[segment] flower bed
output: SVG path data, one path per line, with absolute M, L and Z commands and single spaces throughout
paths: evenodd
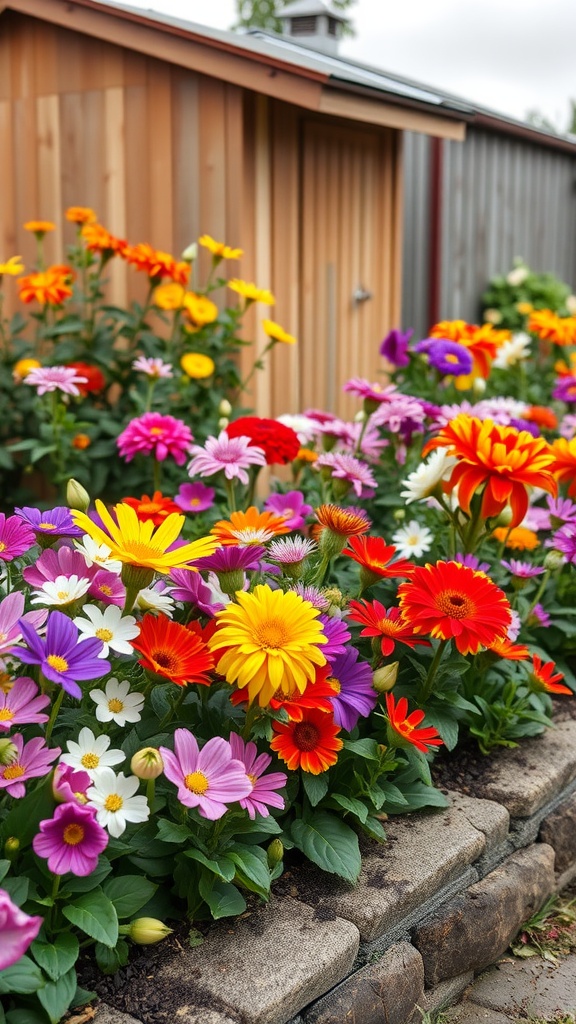
M 44 267 L 43 244 L 50 225 L 31 222 L 38 245 L 38 267 L 17 282 L 21 299 L 39 311 L 2 329 L 11 379 L 5 464 L 18 489 L 17 459 L 42 468 L 61 495 L 37 507 L 24 500 L 0 515 L 0 657 L 0 840 L 0 918 L 6 938 L 0 956 L 0 996 L 7 1024 L 53 1024 L 91 997 L 77 982 L 79 952 L 91 948 L 100 971 L 111 974 L 128 964 L 131 944 L 155 943 L 186 922 L 186 943 L 199 944 L 201 921 L 239 916 L 269 893 L 295 855 L 350 886 L 361 876 L 361 836 L 384 844 L 389 817 L 448 805 L 448 796 L 432 784 L 430 763 L 436 751 L 473 737 L 484 754 L 538 735 L 550 725 L 551 695 L 573 693 L 576 509 L 575 362 L 576 320 L 538 313 L 521 343 L 507 332 L 458 322 L 437 323 L 423 342 L 393 331 L 380 346 L 388 383 L 353 379 L 344 386 L 362 405 L 354 423 L 319 409 L 274 420 L 240 414 L 252 372 L 241 382 L 234 362 L 243 314 L 255 302 L 273 303 L 273 295 L 247 282 L 219 277 L 222 263 L 242 254 L 203 235 L 212 266 L 205 286 L 192 288 L 197 250 L 180 261 L 147 245 L 128 246 L 94 222 L 93 212 L 74 207 L 66 216 L 78 229 L 68 266 Z M 149 279 L 147 302 L 129 312 L 105 304 L 103 274 L 111 259 L 124 259 Z M 268 349 L 296 341 L 278 323 L 265 319 Z M 266 497 L 256 500 L 262 467 L 284 466 Z M 220 312 L 211 295 L 227 285 L 241 300 Z M 347 963 L 357 933 L 345 928 L 343 960 Z M 0 271 L 16 278 L 24 269 L 15 256 Z

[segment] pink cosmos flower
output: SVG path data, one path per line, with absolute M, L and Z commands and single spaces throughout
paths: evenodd
M 17 799 L 25 796 L 25 781 L 34 777 L 44 777 L 50 770 L 50 765 L 61 753 L 61 748 L 47 748 L 43 737 L 35 737 L 25 744 L 22 734 L 16 733 L 10 738 L 17 751 L 16 759 L 8 765 L 0 765 L 0 789 L 6 789 L 10 795 Z
M 129 462 L 138 454 L 153 454 L 158 461 L 164 461 L 169 457 L 173 458 L 177 465 L 182 466 L 189 454 L 193 436 L 187 425 L 182 421 L 171 416 L 153 412 L 147 412 L 141 416 L 133 419 L 117 439 L 118 452 Z
M 264 503 L 264 508 L 277 514 L 285 517 L 285 525 L 291 530 L 295 530 L 302 529 L 305 524 L 305 517 L 311 514 L 313 510 L 311 506 L 305 503 L 303 493 L 299 491 L 290 491 L 284 494 L 276 493 L 269 496 Z
M 352 486 L 355 494 L 358 498 L 365 498 L 373 495 L 378 485 L 369 467 L 360 460 L 351 455 L 335 452 L 327 452 L 319 456 L 312 467 L 320 472 L 323 467 L 330 468 L 332 478 L 342 479 Z
M 52 787 L 53 796 L 57 803 L 74 802 L 81 805 L 87 804 L 86 790 L 93 784 L 90 775 L 86 772 L 75 768 L 62 762 L 55 766 Z
M 87 378 L 78 374 L 76 368 L 63 366 L 53 366 L 49 367 L 39 367 L 32 369 L 24 379 L 23 383 L 36 387 L 39 396 L 49 392 L 59 391 L 72 396 L 80 396 L 81 392 L 76 385 L 87 383 Z
M 18 620 L 22 620 L 36 630 L 40 629 L 46 620 L 49 610 L 44 609 L 23 613 L 25 600 L 24 595 L 21 591 L 13 591 L 0 602 L 0 655 L 9 654 L 17 654 L 17 645 L 23 636 Z
M 122 608 L 124 606 L 126 594 L 124 585 L 119 577 L 114 573 L 105 569 L 100 569 L 95 574 L 91 582 L 88 592 L 89 597 L 99 600 L 108 605 L 115 605 Z
M 298 536 L 292 538 L 280 538 L 271 542 L 268 551 L 269 556 L 273 561 L 281 564 L 290 565 L 301 563 L 306 558 L 318 547 L 314 541 Z
M 251 439 L 243 435 L 231 439 L 226 432 L 222 431 L 217 438 L 209 436 L 203 446 L 193 446 L 190 452 L 194 455 L 187 468 L 189 476 L 210 476 L 222 471 L 227 480 L 238 479 L 246 486 L 250 480 L 247 471 L 252 465 L 266 466 L 266 457 L 264 451 L 260 448 L 251 444 Z
M 163 362 L 163 360 L 159 358 L 146 357 L 141 354 L 132 364 L 132 369 L 137 372 L 141 372 L 150 378 L 154 380 L 162 378 L 167 379 L 172 377 L 173 373 L 171 365 Z
M 287 775 L 281 772 L 277 772 L 263 775 L 273 759 L 267 754 L 258 754 L 256 745 L 252 742 L 245 742 L 238 734 L 232 733 L 229 738 L 230 747 L 234 758 L 243 764 L 247 776 L 252 786 L 252 790 L 248 797 L 240 799 L 240 806 L 248 811 L 249 818 L 254 820 L 257 812 L 264 817 L 269 816 L 269 807 L 284 808 L 284 800 L 276 791 L 284 787 L 287 781 Z
M 174 502 L 185 512 L 198 513 L 202 512 L 210 508 L 214 504 L 215 492 L 214 488 L 209 487 L 200 482 L 192 483 L 182 484 L 174 498 Z
M 164 775 L 178 787 L 178 800 L 187 807 L 197 807 L 200 814 L 211 821 L 222 817 L 228 809 L 228 805 L 249 796 L 253 788 L 252 782 L 248 779 L 244 764 L 233 758 L 230 744 L 221 737 L 211 738 L 200 751 L 195 736 L 186 729 L 175 729 L 174 738 L 175 752 L 163 747 L 159 747 L 164 763 Z
M 58 577 L 63 576 L 68 578 L 75 576 L 79 579 L 92 580 L 99 566 L 94 565 L 88 567 L 84 557 L 81 553 L 71 548 L 64 546 L 56 550 L 49 548 L 43 552 L 33 565 L 27 566 L 21 571 L 25 580 L 31 587 L 40 588 L 47 582 L 54 582 Z
M 356 377 L 351 379 L 344 384 L 343 389 L 345 392 L 349 392 L 363 399 L 378 404 L 389 400 L 390 396 L 394 394 L 397 390 L 396 385 L 390 385 L 383 387 L 378 383 L 371 383 L 365 379 Z
M 39 689 L 33 680 L 27 677 L 19 677 L 14 680 L 12 687 L 7 694 L 0 689 L 0 731 L 9 730 L 13 725 L 43 723 L 48 721 L 49 715 L 40 713 L 50 702 L 50 698 L 45 695 L 39 695 Z
M 28 551 L 36 542 L 35 534 L 28 524 L 24 523 L 18 515 L 8 516 L 0 512 L 0 560 L 8 562 Z
M 0 971 L 12 966 L 21 958 L 32 941 L 36 938 L 43 923 L 43 918 L 39 916 L 29 916 L 13 903 L 6 890 L 0 889 L 0 935 L 2 940 L 0 946 Z
M 53 818 L 40 821 L 40 832 L 34 837 L 32 845 L 35 853 L 48 861 L 48 869 L 55 874 L 62 875 L 68 872 L 81 877 L 91 874 L 97 865 L 99 855 L 108 844 L 108 836 L 105 830 L 96 822 L 94 809 L 81 806 L 74 802 L 68 802 L 59 805 L 55 810 Z

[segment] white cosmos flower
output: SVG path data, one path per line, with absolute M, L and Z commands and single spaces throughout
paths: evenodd
M 86 793 L 90 805 L 96 808 L 96 817 L 99 824 L 108 831 L 112 837 L 117 838 L 125 831 L 128 822 L 140 823 L 148 820 L 150 812 L 146 797 L 142 795 L 136 796 L 140 781 L 135 775 L 126 777 L 121 772 L 117 777 L 110 768 L 102 768 Z
M 446 448 L 440 447 L 432 452 L 428 461 L 423 463 L 401 483 L 406 489 L 401 492 L 401 497 L 405 498 L 406 504 L 418 500 L 422 500 L 431 496 L 441 481 L 448 479 L 456 461 L 455 457 L 448 455 Z
M 420 525 L 417 521 L 413 520 L 396 531 L 392 537 L 392 541 L 395 545 L 399 555 L 406 558 L 413 557 L 419 557 L 426 552 L 430 550 L 433 540 L 433 535 L 429 529 Z
M 118 726 L 122 727 L 129 723 L 134 723 L 140 721 L 141 717 L 140 713 L 144 705 L 145 699 L 144 695 L 138 692 L 130 693 L 130 684 L 126 681 L 119 682 L 116 678 L 112 677 L 107 681 L 105 691 L 97 689 L 90 691 L 90 696 L 97 706 L 96 711 L 97 721 L 104 722 L 114 721 Z
M 531 338 L 526 332 L 516 332 L 511 338 L 504 341 L 499 347 L 492 365 L 494 368 L 505 369 L 511 367 L 522 361 L 527 359 L 530 355 Z
M 40 589 L 34 590 L 31 604 L 53 606 L 63 606 L 71 603 L 85 595 L 90 586 L 90 579 L 80 578 L 76 575 L 66 576 L 60 575 L 53 581 L 46 581 Z
M 155 587 L 141 589 L 136 599 L 135 606 L 138 610 L 146 612 L 164 613 L 167 617 L 172 618 L 175 605 L 175 601 L 170 595 L 170 588 L 166 588 L 161 591 L 155 589 Z
M 99 544 L 92 538 L 85 534 L 82 541 L 74 540 L 75 548 L 85 557 L 87 568 L 95 564 L 101 568 L 105 569 L 118 575 L 121 571 L 122 567 L 122 563 L 118 560 L 110 558 L 111 550 L 106 544 Z
M 119 654 L 133 655 L 133 648 L 128 641 L 138 636 L 140 631 L 135 618 L 129 615 L 123 616 L 122 610 L 115 605 L 108 605 L 103 612 L 95 605 L 85 605 L 83 611 L 88 618 L 76 617 L 73 621 L 83 635 L 87 637 L 94 637 L 102 641 L 103 647 L 98 657 L 107 658 L 110 649 Z
M 68 752 L 61 755 L 60 761 L 78 770 L 83 770 L 87 772 L 93 781 L 103 768 L 109 768 L 124 761 L 126 756 L 123 751 L 116 749 L 108 749 L 110 744 L 110 738 L 104 735 L 96 737 L 89 728 L 83 727 L 79 733 L 78 742 L 68 741 L 67 746 Z

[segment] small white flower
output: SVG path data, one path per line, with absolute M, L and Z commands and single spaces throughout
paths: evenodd
M 61 755 L 60 761 L 78 770 L 83 770 L 87 772 L 93 781 L 103 768 L 108 768 L 124 761 L 126 756 L 123 751 L 116 749 L 108 749 L 110 744 L 110 738 L 104 735 L 96 737 L 89 728 L 83 727 L 79 733 L 78 742 L 68 741 L 67 746 L 68 752 Z
M 521 265 L 511 270 L 507 275 L 506 278 L 507 283 L 514 287 L 520 286 L 527 278 L 530 273 L 528 267 Z
M 69 576 L 60 575 L 53 581 L 46 581 L 40 589 L 34 591 L 31 603 L 35 605 L 62 606 L 72 603 L 85 595 L 90 587 L 90 580 L 73 575 Z
M 73 620 L 78 629 L 84 636 L 97 638 L 102 642 L 103 646 L 98 658 L 107 658 L 110 649 L 119 654 L 133 655 L 133 647 L 128 641 L 138 636 L 140 631 L 135 618 L 129 615 L 123 616 L 122 610 L 115 605 L 108 605 L 103 612 L 95 605 L 87 605 L 82 609 L 87 618 L 78 617 Z
M 103 544 L 99 544 L 92 538 L 85 534 L 82 541 L 75 540 L 74 544 L 77 549 L 84 557 L 88 568 L 94 564 L 117 575 L 121 572 L 122 564 L 119 560 L 110 559 L 111 549 L 107 546 Z
M 105 691 L 97 689 L 90 691 L 90 696 L 97 706 L 96 711 L 97 721 L 104 722 L 114 721 L 118 726 L 123 727 L 128 723 L 134 723 L 140 721 L 141 717 L 140 713 L 144 705 L 145 699 L 144 695 L 138 692 L 130 693 L 130 684 L 126 681 L 119 682 L 114 676 L 107 681 Z
M 300 441 L 301 445 L 306 446 L 316 438 L 318 433 L 318 422 L 303 414 L 282 414 L 276 418 L 281 423 L 293 429 L 296 433 Z
M 164 613 L 167 617 L 172 618 L 175 605 L 175 601 L 170 595 L 170 588 L 165 588 L 162 590 L 158 590 L 154 587 L 141 589 L 136 599 L 135 606 L 138 610 L 146 612 Z
M 423 463 L 401 483 L 406 489 L 401 492 L 401 497 L 405 498 L 406 504 L 418 500 L 422 500 L 431 496 L 441 481 L 448 479 L 457 460 L 452 456 L 448 456 L 446 448 L 441 447 L 433 451 L 428 461 Z
M 117 838 L 125 831 L 128 822 L 140 823 L 148 820 L 150 812 L 146 798 L 142 795 L 136 796 L 140 781 L 136 776 L 125 777 L 121 772 L 117 777 L 110 768 L 103 768 L 95 779 L 86 794 L 90 805 L 96 808 L 96 817 L 99 824 L 108 831 L 112 837 Z
M 526 332 L 517 332 L 509 339 L 504 341 L 499 347 L 495 358 L 492 365 L 496 368 L 501 369 L 507 369 L 530 357 L 530 350 L 531 338 Z
M 413 520 L 406 525 L 397 530 L 392 537 L 392 541 L 395 545 L 399 555 L 406 558 L 413 557 L 418 557 L 430 550 L 433 540 L 433 535 L 429 529 L 420 525 L 417 521 Z
M 567 297 L 565 303 L 566 307 L 570 316 L 576 315 L 576 295 L 572 294 Z

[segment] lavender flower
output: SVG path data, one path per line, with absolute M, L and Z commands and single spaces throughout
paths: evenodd
M 325 656 L 328 662 L 332 662 L 337 656 L 344 654 L 351 639 L 351 635 L 345 622 L 337 616 L 329 616 L 325 614 L 321 614 L 319 620 L 322 624 L 322 629 L 324 634 L 327 638 L 327 642 L 322 648 L 322 652 Z
M 503 559 L 500 564 L 514 576 L 520 579 L 529 579 L 536 576 L 544 574 L 546 570 L 542 567 L 535 566 L 530 563 L 510 558 L 509 561 Z
M 568 375 L 558 379 L 552 394 L 553 398 L 564 402 L 567 404 L 572 404 L 576 403 L 576 376 Z
M 239 801 L 241 807 L 248 811 L 249 819 L 254 820 L 257 812 L 264 817 L 269 816 L 269 807 L 284 808 L 284 799 L 276 792 L 287 784 L 287 776 L 281 772 L 275 772 L 264 775 L 272 760 L 271 756 L 267 754 L 258 754 L 256 745 L 252 742 L 245 742 L 238 734 L 232 733 L 229 738 L 230 747 L 234 758 L 243 764 L 248 778 L 252 785 L 252 790 L 250 794 Z
M 81 393 L 76 384 L 86 384 L 88 380 L 85 376 L 78 375 L 76 368 L 63 366 L 52 366 L 50 367 L 37 367 L 31 370 L 24 379 L 23 383 L 36 387 L 39 397 L 48 392 L 60 391 L 65 394 L 78 397 Z
M 358 661 L 358 652 L 354 647 L 350 647 L 341 655 L 335 657 L 331 665 L 331 673 L 326 682 L 334 689 L 333 703 L 335 723 L 350 732 L 356 725 L 360 716 L 368 717 L 376 705 L 378 696 L 372 684 L 372 671 L 369 663 Z
M 332 478 L 343 480 L 353 488 L 356 497 L 365 498 L 373 496 L 376 489 L 377 483 L 369 467 L 360 460 L 351 455 L 335 452 L 328 452 L 321 455 L 313 465 L 314 469 L 320 471 L 323 467 L 330 468 Z
M 471 553 L 464 554 L 460 552 L 457 552 L 454 557 L 454 561 L 458 562 L 464 566 L 473 569 L 474 571 L 478 571 L 486 573 L 490 571 L 490 564 L 486 562 L 480 562 L 477 556 Z
M 553 498 L 551 495 L 546 497 L 550 518 L 550 527 L 556 529 L 565 523 L 576 522 L 576 504 L 568 498 Z
M 27 507 L 15 508 L 15 512 L 21 520 L 30 526 L 36 537 L 41 543 L 49 539 L 50 542 L 63 537 L 82 537 L 82 530 L 74 524 L 70 509 L 62 506 L 58 506 L 43 512 L 33 507 Z
M 213 618 L 216 612 L 224 609 L 225 605 L 214 601 L 214 595 L 212 589 L 204 582 L 200 573 L 185 569 L 172 569 L 169 576 L 177 585 L 170 593 L 175 600 L 185 603 L 190 603 L 196 606 L 205 614 Z
M 576 522 L 570 522 L 563 526 L 559 531 L 555 533 L 552 539 L 553 547 L 562 553 L 568 562 L 576 565 Z
M 24 639 L 28 645 L 28 649 L 19 650 L 18 655 L 23 663 L 39 665 L 45 677 L 60 686 L 73 697 L 81 700 L 82 692 L 77 681 L 97 679 L 109 673 L 111 668 L 109 661 L 98 657 L 102 649 L 102 641 L 93 637 L 78 641 L 78 629 L 64 613 L 55 610 L 49 615 L 45 640 L 40 638 L 30 626 L 21 619 L 20 625 Z

